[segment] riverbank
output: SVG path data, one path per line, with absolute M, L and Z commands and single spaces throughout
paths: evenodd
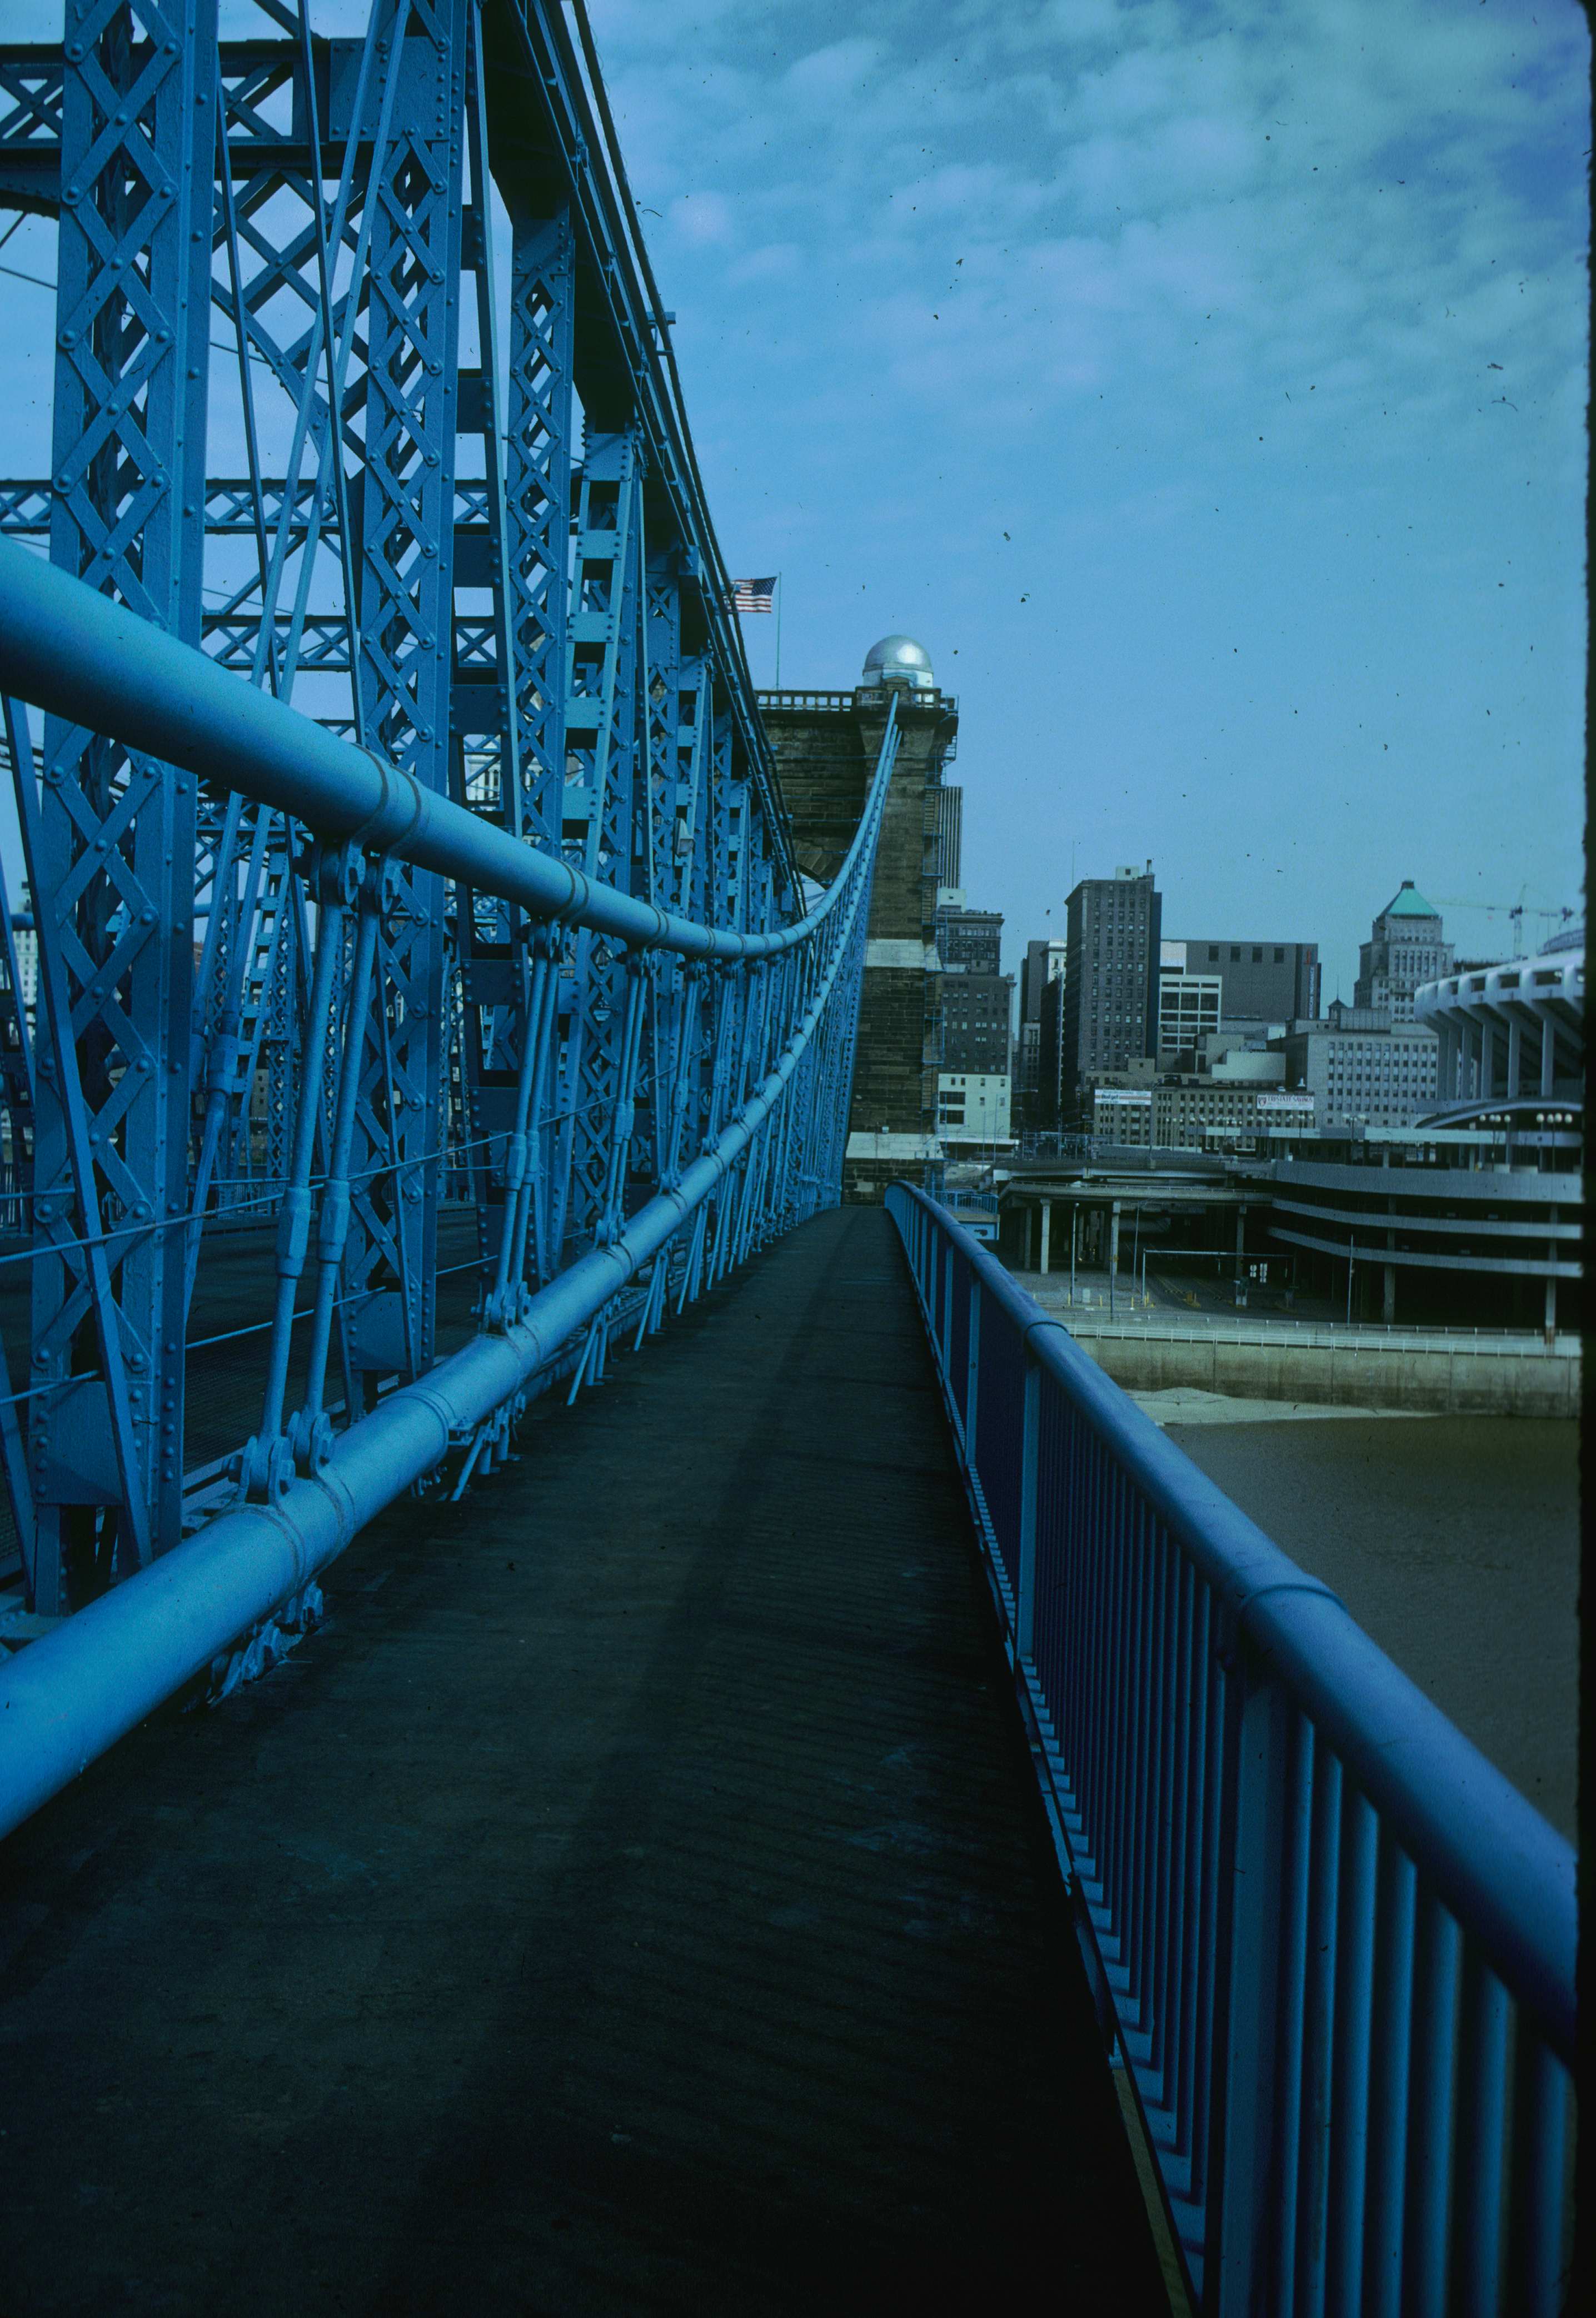
M 1152 1323 L 1095 1328 L 1078 1314 L 1066 1322 L 1084 1350 L 1123 1388 L 1139 1394 L 1184 1388 L 1252 1399 L 1414 1414 L 1505 1417 L 1529 1421 L 1573 1420 L 1580 1403 L 1581 1363 L 1577 1350 L 1547 1350 L 1533 1336 L 1518 1344 L 1413 1337 L 1394 1332 L 1388 1339 L 1293 1341 L 1280 1329 L 1228 1333 L 1163 1330 Z
M 1565 1331 L 1549 1342 L 1534 1333 L 1378 1329 L 1246 1313 L 1196 1311 L 1118 1296 L 1113 1313 L 1097 1282 L 1078 1281 L 1073 1301 L 1067 1278 L 1027 1273 L 1015 1276 L 1049 1316 L 1059 1319 L 1113 1379 L 1135 1396 L 1182 1389 L 1286 1404 L 1456 1415 L 1510 1416 L 1528 1420 L 1573 1419 L 1579 1412 L 1582 1374 L 1580 1338 Z

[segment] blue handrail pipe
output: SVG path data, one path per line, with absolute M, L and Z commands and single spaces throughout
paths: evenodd
M 1550 2318 L 1562 2308 L 1569 2245 L 1576 1918 L 1574 1850 L 1362 1631 L 1330 1588 L 1295 1564 L 1171 1443 L 944 1207 L 901 1183 L 887 1194 L 914 1280 L 1089 1965 L 1114 2047 L 1126 2066 L 1195 2301 L 1206 2318 L 1315 2318 L 1329 2311 L 1376 2318 Z

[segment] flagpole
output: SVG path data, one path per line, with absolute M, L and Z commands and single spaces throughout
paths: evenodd
M 781 688 L 780 678 L 781 622 L 782 600 L 781 596 L 782 576 L 778 573 L 776 581 L 776 678 L 775 687 L 778 692 Z

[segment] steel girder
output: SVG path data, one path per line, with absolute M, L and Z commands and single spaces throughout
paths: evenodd
M 320 912 L 313 1018 L 324 1011 L 343 928 L 365 885 L 397 864 L 484 892 L 582 936 L 626 936 L 629 989 L 644 988 L 661 954 L 681 960 L 688 988 L 706 966 L 719 977 L 708 1119 L 670 1184 L 644 1185 L 635 1207 L 541 1286 L 516 1277 L 486 1299 L 475 1339 L 341 1429 L 272 1435 L 240 1461 L 238 1502 L 150 1567 L 108 1590 L 0 1672 L 8 1750 L 0 1765 L 0 1832 L 13 1824 L 167 1695 L 303 1595 L 362 1523 L 401 1492 L 462 1461 L 460 1478 L 497 1451 L 526 1393 L 578 1344 L 575 1384 L 598 1376 L 617 1298 L 645 1274 L 639 1336 L 663 1316 L 673 1249 L 685 1251 L 679 1295 L 688 1297 L 787 1226 L 838 1195 L 847 1110 L 817 1092 L 854 1034 L 874 853 L 897 745 L 892 710 L 863 819 L 839 876 L 806 919 L 758 928 L 704 926 L 616 891 L 498 831 L 488 837 L 472 813 L 220 671 L 201 654 L 8 544 L 0 544 L 0 687 L 50 709 L 76 694 L 80 713 L 184 774 L 293 813 L 317 835 Z M 309 1204 L 285 1197 L 283 1245 L 308 1238 Z M 354 942 L 369 970 L 373 912 L 359 915 Z M 621 1169 L 630 1145 L 623 1119 L 613 1148 Z M 322 1210 L 340 1196 L 336 1172 L 322 1187 Z M 296 1184 L 306 1129 L 296 1135 Z
M 20 731 L 11 735 L 48 1037 L 37 1071 L 32 1220 L 40 1243 L 32 1269 L 31 1400 L 28 1423 L 35 1524 L 30 1575 L 33 1602 L 47 1614 L 148 1560 L 157 1541 L 177 1534 L 181 1510 L 184 1324 L 183 1243 L 165 1226 L 186 1208 L 194 782 L 60 717 L 47 720 L 37 783 Z M 207 329 L 216 112 L 214 0 L 175 6 L 67 0 L 60 84 L 57 323 L 49 546 L 51 562 L 170 633 L 199 639 L 208 373 Z
M 76 1613 L 199 1532 L 228 1496 L 279 1505 L 332 1469 L 363 1412 L 439 1375 L 433 1343 L 439 1203 L 468 1200 L 478 1218 L 480 1334 L 507 1341 L 538 1310 L 537 1359 L 444 1444 L 453 1482 L 500 1453 L 514 1404 L 559 1369 L 595 1381 L 623 1313 L 641 1335 L 768 1236 L 838 1191 L 874 820 L 828 901 L 808 919 L 686 426 L 663 317 L 583 26 L 544 0 L 374 0 L 363 38 L 319 40 L 305 6 L 261 0 L 265 39 L 218 43 L 214 0 L 72 0 L 61 47 L 0 49 L 0 202 L 56 220 L 55 421 L 49 475 L 0 484 L 0 679 L 24 858 L 4 863 L 0 1025 L 12 1219 L 31 1226 L 32 1330 L 7 1346 L 0 1446 L 31 1608 Z M 220 1214 L 273 1221 L 276 1280 L 255 1437 L 185 1493 L 184 1393 L 192 1297 Z M 37 943 L 38 1001 L 23 1003 L 17 939 Z

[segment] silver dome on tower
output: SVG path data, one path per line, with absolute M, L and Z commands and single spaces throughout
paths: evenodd
M 914 691 L 933 691 L 937 687 L 929 657 L 922 645 L 904 633 L 888 635 L 873 645 L 865 657 L 861 680 L 861 687 L 901 685 Z

